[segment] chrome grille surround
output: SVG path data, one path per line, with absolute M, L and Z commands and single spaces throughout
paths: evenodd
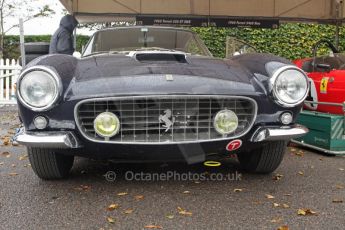
M 255 100 L 247 97 L 237 96 L 209 95 L 155 95 L 153 96 L 134 96 L 102 98 L 88 99 L 80 101 L 75 107 L 74 112 L 76 123 L 82 135 L 90 141 L 101 143 L 126 144 L 180 144 L 227 140 L 241 137 L 248 133 L 254 124 L 257 114 L 257 104 Z M 93 122 L 97 115 L 107 111 L 112 112 L 118 116 L 120 120 L 121 126 L 119 134 L 108 140 L 97 135 L 94 130 L 93 126 Z M 227 135 L 221 135 L 217 133 L 213 125 L 213 118 L 220 110 L 229 109 L 235 112 L 239 119 L 239 126 L 234 133 Z M 174 123 L 168 130 L 164 117 Z M 166 110 L 171 110 L 171 117 L 168 116 L 170 112 Z

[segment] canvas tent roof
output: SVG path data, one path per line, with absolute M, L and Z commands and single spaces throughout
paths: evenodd
M 163 17 L 194 17 L 203 18 L 226 17 L 250 18 L 261 19 L 274 19 L 286 21 L 312 21 L 328 23 L 333 23 L 337 20 L 341 22 L 344 18 L 344 5 L 343 0 L 96 0 L 60 0 L 67 10 L 78 18 L 79 22 L 129 21 L 134 20 L 141 16 L 155 16 L 159 15 Z

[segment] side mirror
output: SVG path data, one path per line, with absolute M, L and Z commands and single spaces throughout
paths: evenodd
M 73 57 L 80 59 L 82 55 L 81 54 L 80 52 L 74 52 L 73 55 Z

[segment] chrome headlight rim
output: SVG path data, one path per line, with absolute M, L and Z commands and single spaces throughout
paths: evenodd
M 274 100 L 278 105 L 288 108 L 291 108 L 299 105 L 302 104 L 307 97 L 309 92 L 309 83 L 308 78 L 304 71 L 295 66 L 289 65 L 280 68 L 274 72 L 273 76 L 270 79 L 270 90 Z M 287 71 L 289 70 L 294 70 L 299 72 L 305 77 L 306 85 L 306 91 L 304 96 L 299 100 L 294 103 L 288 103 L 279 98 L 276 86 L 276 83 L 279 77 L 283 72 Z
M 56 106 L 57 102 L 58 102 L 62 95 L 63 89 L 63 87 L 61 79 L 56 71 L 51 67 L 50 67 L 39 65 L 35 66 L 33 66 L 26 69 L 21 73 L 17 81 L 17 97 L 19 101 L 20 101 L 22 105 L 31 110 L 37 112 L 43 112 L 51 109 Z M 45 106 L 40 107 L 36 107 L 30 104 L 23 99 L 20 88 L 21 88 L 21 82 L 25 77 L 27 74 L 36 71 L 40 71 L 44 72 L 48 74 L 54 79 L 56 86 L 56 88 L 54 94 L 55 95 L 53 99 L 50 103 Z

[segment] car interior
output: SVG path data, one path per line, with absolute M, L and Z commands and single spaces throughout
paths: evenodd
M 314 47 L 313 54 L 313 58 L 305 61 L 302 66 L 302 69 L 306 72 L 328 72 L 335 69 L 338 70 L 345 69 L 345 56 L 338 51 L 331 42 L 324 40 L 320 40 Z M 330 50 L 330 54 L 328 55 L 318 57 L 316 56 L 321 45 L 324 45 L 325 43 Z

